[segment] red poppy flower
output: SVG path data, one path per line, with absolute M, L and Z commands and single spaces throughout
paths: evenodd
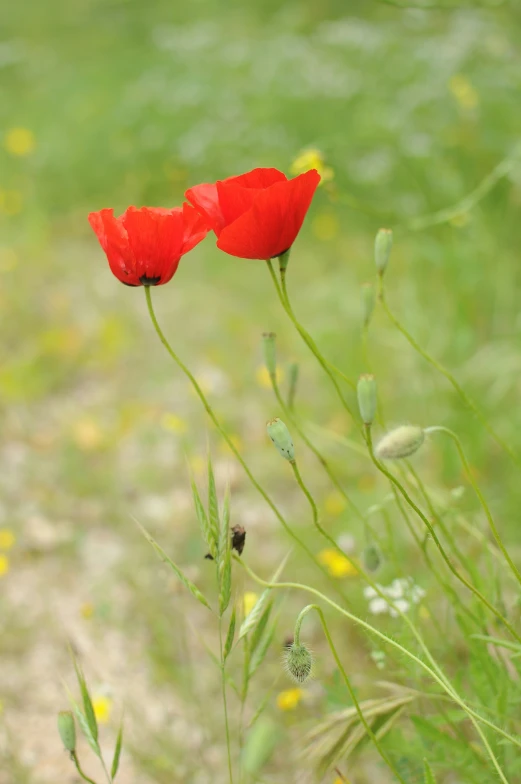
M 189 251 L 205 237 L 209 229 L 205 220 L 193 207 L 185 203 L 182 208 L 167 209 L 130 206 L 120 217 L 115 217 L 112 209 L 103 209 L 89 214 L 88 219 L 107 257 L 111 271 L 122 282 L 129 286 L 150 285 L 161 285 L 167 283 L 176 271 L 182 256 Z
M 217 246 L 228 254 L 242 258 L 269 259 L 280 255 L 289 249 L 295 240 L 301 227 L 315 191 L 320 181 L 320 175 L 313 169 L 290 180 L 281 172 L 272 168 L 258 168 L 250 172 L 211 184 L 200 184 L 188 190 L 185 196 L 206 219 L 218 238 Z

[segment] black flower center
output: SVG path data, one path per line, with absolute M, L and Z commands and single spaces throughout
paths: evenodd
M 161 276 L 153 277 L 149 277 L 146 275 L 142 275 L 139 279 L 141 284 L 147 286 L 154 286 L 158 284 L 160 282 Z

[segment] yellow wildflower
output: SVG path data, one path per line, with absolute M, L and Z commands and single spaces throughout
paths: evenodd
M 258 595 L 254 592 L 245 592 L 243 598 L 243 603 L 244 615 L 246 616 L 250 614 L 256 604 L 258 600 Z
M 16 537 L 12 530 L 8 529 L 0 529 L 0 550 L 10 550 L 14 545 L 16 541 Z
M 301 151 L 291 165 L 290 170 L 291 174 L 298 175 L 303 173 L 311 169 L 316 169 L 319 173 L 321 177 L 321 184 L 330 181 L 334 178 L 334 170 L 330 167 L 325 165 L 325 161 L 323 153 L 316 148 L 309 148 Z
M 195 455 L 189 458 L 190 468 L 195 475 L 202 475 L 206 470 L 207 464 L 205 459 L 199 455 Z
M 277 696 L 276 702 L 279 709 L 283 711 L 287 711 L 295 709 L 301 701 L 304 695 L 304 691 L 299 688 L 293 688 L 280 692 Z
M 97 449 L 102 445 L 103 439 L 103 432 L 99 424 L 93 418 L 83 418 L 76 422 L 73 427 L 73 438 L 77 446 L 84 451 L 92 451 Z
M 455 74 L 449 81 L 449 89 L 452 94 L 461 108 L 467 110 L 471 110 L 477 107 L 479 103 L 479 96 L 476 90 L 466 76 L 459 74 Z
M 345 510 L 346 504 L 344 497 L 338 492 L 333 492 L 327 496 L 324 503 L 324 507 L 327 514 L 331 516 L 338 516 Z
M 263 365 L 257 368 L 256 375 L 256 379 L 259 385 L 264 388 L 271 389 L 271 381 L 269 372 L 267 368 Z M 277 368 L 276 375 L 276 380 L 279 385 L 284 379 L 284 374 L 281 368 Z
M 419 616 L 421 619 L 426 621 L 430 619 L 430 613 L 428 609 L 423 605 L 421 605 L 419 609 Z
M 337 215 L 332 210 L 321 210 L 314 218 L 311 224 L 312 232 L 317 239 L 321 241 L 328 241 L 333 239 L 339 234 L 340 226 Z
M 23 127 L 13 127 L 6 133 L 4 143 L 5 149 L 12 155 L 18 157 L 25 157 L 31 154 L 34 150 L 36 142 L 35 141 L 35 137 L 32 131 Z
M 104 695 L 97 695 L 92 698 L 92 704 L 97 721 L 102 724 L 105 724 L 109 722 L 112 709 L 112 700 L 108 697 Z
M 168 431 L 172 432 L 176 434 L 183 434 L 187 432 L 188 428 L 186 421 L 181 418 L 173 413 L 167 412 L 162 416 L 161 420 L 161 424 L 164 429 Z
M 4 191 L 0 191 L 0 211 L 9 216 L 13 216 L 18 214 L 22 211 L 23 205 L 23 197 L 21 192 L 16 190 L 6 190 Z
M 91 619 L 94 613 L 94 607 L 92 603 L 88 602 L 82 604 L 80 608 L 80 613 L 82 617 L 86 620 Z
M 0 554 L 0 577 L 5 575 L 9 570 L 10 564 L 9 566 L 9 561 L 8 557 L 4 554 Z
M 326 567 L 331 576 L 340 578 L 348 576 L 353 576 L 359 573 L 354 565 L 344 556 L 333 548 L 328 548 L 321 551 L 318 556 L 318 560 Z

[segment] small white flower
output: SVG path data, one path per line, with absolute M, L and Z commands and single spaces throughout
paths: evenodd
M 372 614 L 377 615 L 382 614 L 388 612 L 389 608 L 388 602 L 384 599 L 380 597 L 372 598 L 369 604 L 369 610 Z
M 399 617 L 399 611 L 402 613 L 406 613 L 410 609 L 410 605 L 408 601 L 404 599 L 399 599 L 394 602 L 394 606 L 391 606 L 389 611 L 392 617 Z
M 377 596 L 378 595 L 376 590 L 371 586 L 367 586 L 363 588 L 364 597 L 367 599 L 371 599 Z

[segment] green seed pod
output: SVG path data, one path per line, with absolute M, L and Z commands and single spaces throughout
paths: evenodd
M 271 378 L 276 379 L 276 334 L 272 332 L 268 333 L 263 333 L 263 347 L 265 364 Z
M 373 284 L 369 283 L 364 283 L 361 288 L 362 311 L 363 319 L 363 325 L 367 328 L 371 320 L 375 305 L 375 292 Z
M 376 544 L 372 543 L 365 548 L 363 552 L 362 558 L 365 569 L 370 572 L 377 572 L 383 562 L 383 558 L 380 550 Z
M 294 445 L 291 436 L 287 427 L 279 418 L 275 418 L 267 423 L 267 431 L 269 436 L 280 454 L 287 460 L 291 462 L 295 459 L 295 454 Z
M 421 446 L 425 439 L 425 434 L 422 428 L 418 426 L 408 425 L 403 425 L 387 433 L 380 441 L 375 449 L 375 454 L 378 459 L 387 460 L 394 460 L 408 457 L 417 451 Z
M 357 388 L 358 404 L 362 420 L 365 425 L 372 425 L 376 412 L 377 403 L 376 382 L 373 375 L 361 375 L 358 381 Z
M 389 229 L 380 229 L 376 235 L 375 244 L 375 262 L 378 274 L 382 276 L 388 264 L 393 243 L 393 232 Z
M 74 719 L 72 712 L 68 711 L 59 712 L 57 722 L 59 735 L 66 750 L 70 752 L 74 752 L 76 747 L 76 731 Z
M 306 645 L 294 642 L 287 647 L 284 653 L 284 662 L 285 668 L 292 679 L 299 683 L 303 683 L 309 679 L 312 675 L 313 665 L 313 656 L 310 650 Z

